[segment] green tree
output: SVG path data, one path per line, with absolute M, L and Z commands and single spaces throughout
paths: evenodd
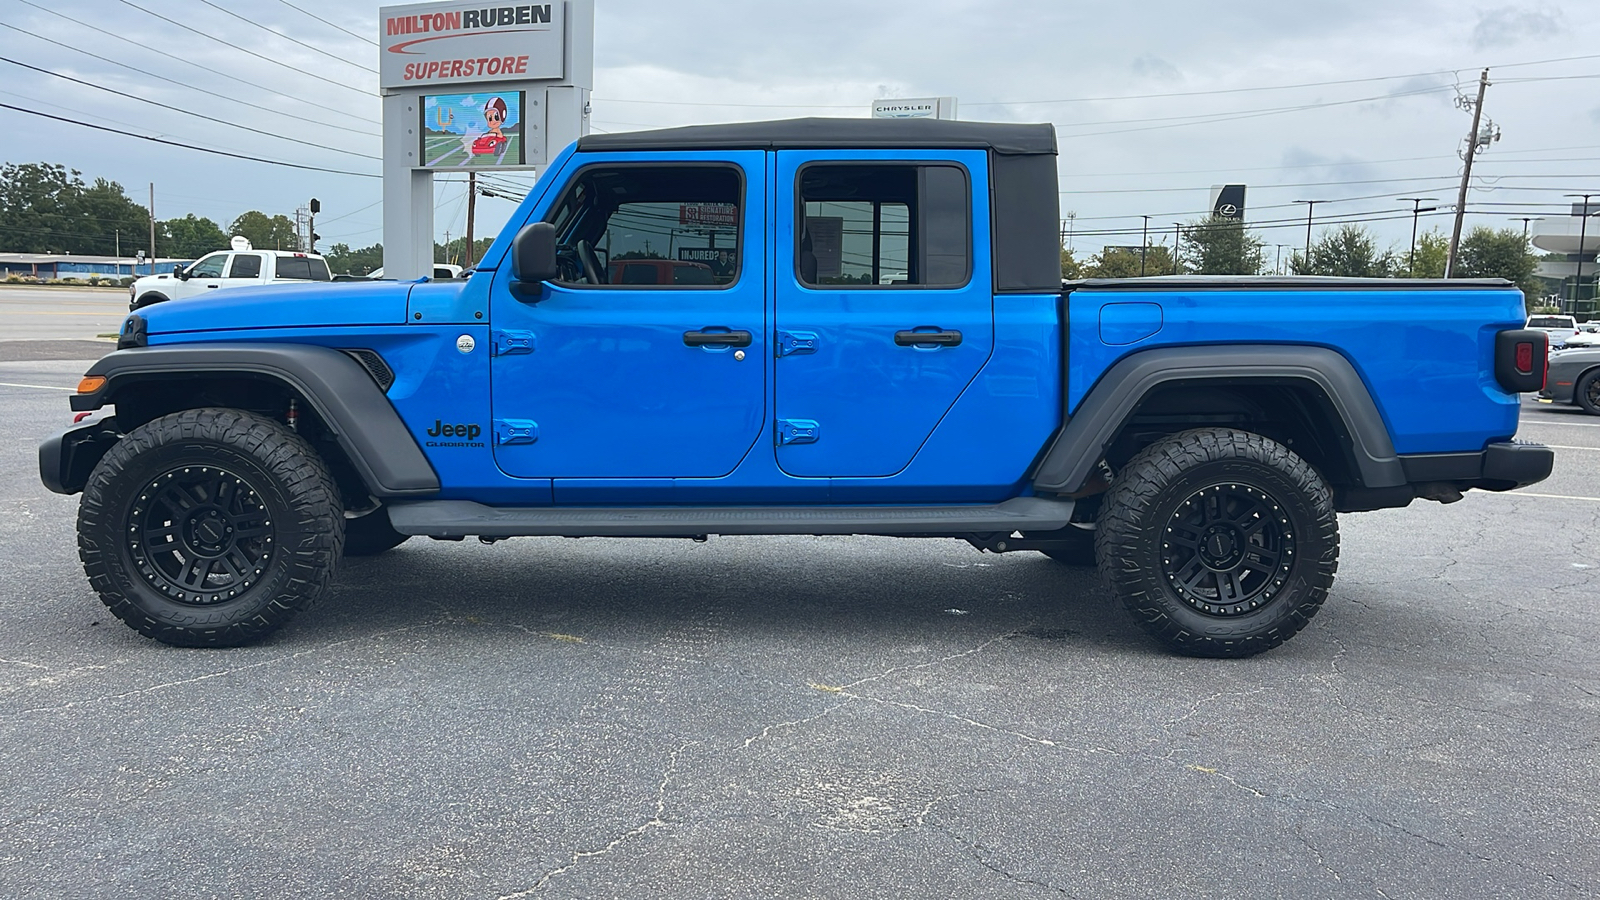
M 445 263 L 464 266 L 468 264 L 464 254 L 466 247 L 465 236 L 453 239 L 447 244 L 435 243 L 434 262 L 439 263 Z M 476 263 L 493 243 L 494 238 L 489 237 L 475 239 L 473 243 L 474 251 L 472 258 L 472 263 Z
M 259 211 L 252 210 L 240 215 L 232 224 L 229 230 L 231 234 L 245 237 L 255 247 L 259 249 L 300 251 L 298 234 L 294 222 L 284 215 L 269 216 Z
M 1076 280 L 1083 277 L 1084 266 L 1076 260 L 1072 250 L 1063 247 L 1060 252 L 1062 280 Z
M 1144 248 L 1143 254 L 1140 247 L 1106 247 L 1098 254 L 1091 256 L 1083 268 L 1083 278 L 1125 278 L 1147 276 L 1170 275 L 1174 273 L 1174 261 L 1170 248 L 1163 245 L 1154 245 Z
M 119 184 L 101 178 L 86 186 L 79 171 L 48 163 L 6 164 L 0 167 L 0 248 L 15 252 L 65 253 L 111 255 L 122 249 L 127 255 L 147 241 L 148 217 L 146 210 L 129 199 Z
M 342 275 L 365 276 L 383 265 L 383 248 L 381 242 L 365 248 L 353 249 L 342 243 L 337 243 L 323 253 L 333 275 Z
M 1330 233 L 1326 232 L 1312 244 L 1309 263 L 1301 252 L 1293 255 L 1292 264 L 1297 274 L 1377 278 L 1390 277 L 1398 268 L 1391 251 L 1378 252 L 1376 238 L 1366 229 L 1356 224 L 1344 224 Z
M 1415 262 L 1411 262 L 1411 252 L 1409 246 L 1403 251 L 1399 250 L 1394 251 L 1397 277 L 1423 278 L 1443 278 L 1448 251 L 1448 237 L 1441 229 L 1431 229 L 1418 236 L 1415 252 Z
M 1512 282 L 1532 301 L 1543 295 L 1543 285 L 1533 274 L 1539 262 L 1519 228 L 1493 229 L 1478 225 L 1462 240 L 1455 274 L 1460 277 L 1479 278 L 1503 278 Z
M 1188 225 L 1182 232 L 1184 240 L 1179 259 L 1188 271 L 1206 275 L 1239 275 L 1256 274 L 1261 270 L 1264 240 L 1248 231 L 1241 220 L 1214 215 Z
M 197 259 L 209 252 L 229 247 L 229 238 L 216 223 L 208 218 L 198 217 L 191 213 L 184 217 L 161 221 L 158 226 L 158 246 L 162 255 L 182 259 Z

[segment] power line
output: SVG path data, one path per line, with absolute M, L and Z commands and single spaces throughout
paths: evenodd
M 118 2 L 193 33 L 279 67 L 323 82 L 341 88 L 370 96 L 375 96 L 374 92 L 342 83 L 290 65 L 255 52 L 212 35 L 138 5 L 128 0 L 116 0 Z
M 4 27 L 56 46 L 180 87 L 248 107 L 277 115 L 289 115 L 278 110 L 188 84 L 103 56 L 89 52 L 55 40 L 0 21 L 0 27 Z M 368 132 L 337 125 L 320 125 L 320 127 L 332 128 L 370 136 L 377 136 L 376 132 Z M 377 120 L 372 120 L 350 114 L 346 117 L 381 125 Z
M 0 108 L 8 109 L 39 117 L 101 131 L 118 134 L 160 144 L 237 159 L 296 169 L 360 177 L 381 178 L 379 174 L 348 171 L 269 159 L 193 145 L 74 120 L 52 115 L 35 110 L 10 104 L 0 103 Z
M 303 8 L 285 0 L 277 0 L 282 4 L 291 8 L 344 33 L 378 47 L 378 42 L 373 40 L 369 37 L 359 34 L 321 17 Z
M 358 68 L 376 75 L 378 71 L 334 54 L 288 35 L 276 31 L 257 21 L 247 18 L 216 4 L 210 0 L 198 0 L 203 4 L 275 36 L 311 50 L 336 61 Z
M 161 54 L 164 59 L 173 59 L 212 74 L 231 80 L 267 94 L 282 97 L 313 107 L 338 114 L 342 117 L 357 119 L 375 124 L 379 122 L 350 114 L 343 110 L 301 97 L 292 97 L 274 89 L 204 65 L 183 57 L 166 54 Z M 148 52 L 157 52 L 148 46 L 86 22 L 81 22 L 54 10 L 28 0 L 17 0 L 28 6 L 66 21 L 76 29 L 86 29 L 115 39 Z M 339 129 L 365 135 L 378 136 L 378 132 L 346 128 L 342 126 L 316 122 L 319 126 Z M 133 69 L 182 87 L 191 87 L 181 82 L 174 81 L 137 69 Z M 122 66 L 122 64 L 103 56 L 97 57 L 103 61 Z M 254 107 L 281 115 L 289 115 L 266 107 Z M 84 55 L 98 56 L 74 47 L 68 47 Z M 32 32 L 23 32 L 42 40 L 50 40 Z M 225 95 L 212 94 L 229 100 Z
M 254 128 L 163 103 L 72 77 L 5 57 L 0 55 L 0 61 L 98 90 L 204 120 L 268 137 L 286 141 L 321 150 L 327 150 L 368 159 L 381 161 L 382 157 L 365 154 L 299 139 Z

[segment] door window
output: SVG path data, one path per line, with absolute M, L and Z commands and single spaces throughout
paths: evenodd
M 971 265 L 971 225 L 970 192 L 965 169 L 951 165 L 819 165 L 807 166 L 799 175 L 798 274 L 803 284 L 819 287 L 958 287 L 969 281 Z
M 735 284 L 739 276 L 743 188 L 738 169 L 720 165 L 593 167 L 584 171 L 547 219 L 557 226 L 560 274 L 555 281 L 572 286 L 616 284 L 636 289 L 715 288 Z
M 189 270 L 189 278 L 221 278 L 228 258 L 228 253 L 216 253 L 204 257 Z
M 326 264 L 323 260 L 303 257 L 278 256 L 277 261 L 276 277 L 280 279 L 327 281 L 332 280 Z
M 229 278 L 241 278 L 254 279 L 259 278 L 261 272 L 262 258 L 257 254 L 236 254 L 229 272 Z

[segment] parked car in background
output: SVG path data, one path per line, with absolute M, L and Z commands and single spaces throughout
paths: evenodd
M 1565 339 L 1564 347 L 1570 348 L 1600 346 L 1600 321 L 1584 323 L 1578 326 L 1577 333 L 1572 337 Z
M 1570 339 L 1578 333 L 1578 327 L 1576 321 L 1572 316 L 1562 315 L 1536 315 L 1528 318 L 1525 327 L 1529 329 L 1543 331 L 1549 335 L 1551 349 L 1561 348 Z
M 1545 387 L 1537 394 L 1542 402 L 1576 405 L 1591 415 L 1600 415 L 1600 346 L 1564 349 L 1550 354 Z
M 233 250 L 211 252 L 187 267 L 176 267 L 172 273 L 137 278 L 130 286 L 130 309 L 137 310 L 159 302 L 200 296 L 217 290 L 266 285 L 332 281 L 330 270 L 323 257 L 308 253 L 254 250 L 247 241 L 238 238 Z
M 434 263 L 431 277 L 435 280 L 462 278 L 464 269 L 459 265 Z M 383 266 L 370 272 L 366 277 L 373 280 L 381 280 L 385 278 Z

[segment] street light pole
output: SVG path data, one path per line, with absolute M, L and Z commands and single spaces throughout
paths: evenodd
M 1173 275 L 1181 274 L 1179 259 L 1181 240 L 1181 233 L 1182 223 L 1174 223 L 1175 230 L 1174 257 L 1174 264 Z
M 1575 194 L 1564 194 L 1565 197 L 1581 197 L 1583 202 L 1580 220 L 1580 240 L 1578 248 L 1573 299 L 1573 311 L 1576 312 L 1578 297 L 1581 287 L 1583 257 L 1586 240 L 1586 226 L 1589 215 L 1589 199 L 1600 194 L 1593 193 Z
M 1309 260 L 1309 253 L 1311 241 L 1312 225 L 1312 219 L 1315 205 L 1321 202 L 1326 202 L 1319 200 L 1295 200 L 1294 203 L 1302 203 L 1307 204 L 1308 210 L 1305 245 L 1303 260 L 1303 265 L 1308 269 L 1310 265 Z
M 1414 206 L 1413 215 L 1413 225 L 1408 266 L 1411 277 L 1417 277 L 1415 263 L 1415 254 L 1419 215 L 1422 210 L 1420 206 L 1420 202 L 1436 202 L 1437 198 L 1426 197 L 1420 198 L 1404 197 L 1397 200 L 1404 202 L 1413 202 Z M 1434 211 L 1438 207 L 1430 207 L 1427 211 Z
M 1145 215 L 1141 217 L 1143 220 L 1143 232 L 1141 248 L 1141 268 L 1140 277 L 1146 276 L 1146 267 L 1148 244 L 1148 229 L 1151 216 Z
M 1529 226 L 1532 221 L 1543 221 L 1545 217 L 1509 217 L 1509 221 L 1520 221 L 1524 223 L 1523 237 L 1525 243 L 1528 240 Z
M 1283 275 L 1281 252 L 1283 248 L 1292 245 L 1279 244 L 1275 244 L 1276 250 L 1275 275 Z

